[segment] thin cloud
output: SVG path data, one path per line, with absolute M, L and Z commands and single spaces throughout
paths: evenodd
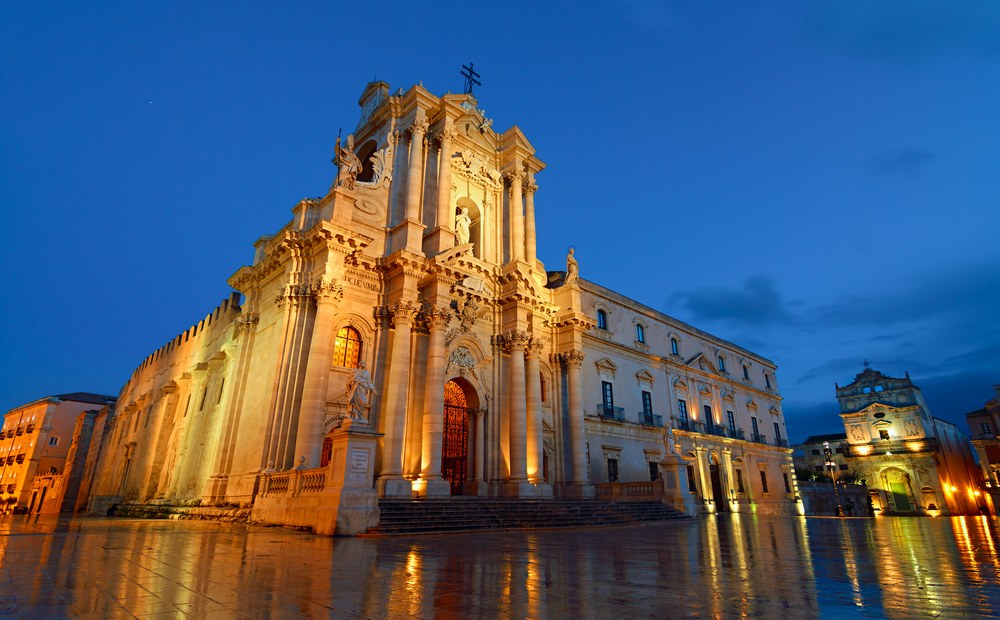
M 864 167 L 871 176 L 879 178 L 904 176 L 909 177 L 917 177 L 923 175 L 931 163 L 939 157 L 938 153 L 922 148 L 911 147 L 892 150 L 872 156 L 865 161 Z
M 792 322 L 791 315 L 773 281 L 768 276 L 756 275 L 749 278 L 740 288 L 722 287 L 705 287 L 677 293 L 674 297 L 674 302 L 679 304 L 691 313 L 696 320 L 725 322 L 733 325 L 752 326 L 771 325 Z

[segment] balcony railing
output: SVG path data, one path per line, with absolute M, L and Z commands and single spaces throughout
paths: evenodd
M 780 438 L 776 438 L 774 441 L 774 445 L 780 447 L 788 447 L 788 441 L 785 439 Z
M 690 431 L 694 429 L 693 428 L 690 419 L 680 419 L 675 417 L 671 418 L 672 428 L 680 430 Z
M 751 441 L 756 443 L 767 444 L 766 436 L 758 433 L 751 433 Z
M 652 412 L 640 411 L 638 414 L 638 420 L 643 424 L 655 426 L 662 426 L 663 424 L 661 415 L 652 414 Z
M 612 419 L 624 421 L 624 409 L 621 407 L 608 406 L 603 403 L 598 403 L 596 407 L 598 416 L 602 418 Z
M 932 452 L 937 450 L 940 444 L 938 438 L 925 438 L 906 440 L 875 440 L 867 444 L 849 445 L 847 456 L 852 457 L 878 455 L 882 455 L 890 453 L 909 453 Z

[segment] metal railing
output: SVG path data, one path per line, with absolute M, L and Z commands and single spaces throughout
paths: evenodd
M 756 443 L 767 444 L 767 440 L 765 435 L 757 433 L 751 433 L 751 441 Z
M 597 414 L 599 417 L 624 421 L 624 409 L 621 407 L 608 406 L 603 403 L 597 403 Z
M 643 424 L 655 426 L 663 426 L 662 416 L 651 413 L 653 412 L 640 411 L 638 414 L 638 420 Z

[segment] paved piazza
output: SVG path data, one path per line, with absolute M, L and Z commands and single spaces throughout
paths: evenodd
M 546 618 L 683 618 L 1000 617 L 1000 522 L 987 517 L 858 519 L 735 516 L 633 527 L 477 533 L 415 537 L 329 538 L 283 529 L 200 522 L 8 517 L 0 523 L 0 617 L 129 617 Z

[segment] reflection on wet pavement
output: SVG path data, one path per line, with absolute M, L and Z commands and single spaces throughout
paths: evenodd
M 862 617 L 1000 617 L 1000 563 L 997 519 L 981 517 L 950 518 L 812 519 L 731 515 L 689 521 L 619 528 L 496 532 L 414 537 L 334 539 L 281 529 L 199 522 L 9 517 L 0 523 L 0 617 L 204 617 L 489 618 Z

